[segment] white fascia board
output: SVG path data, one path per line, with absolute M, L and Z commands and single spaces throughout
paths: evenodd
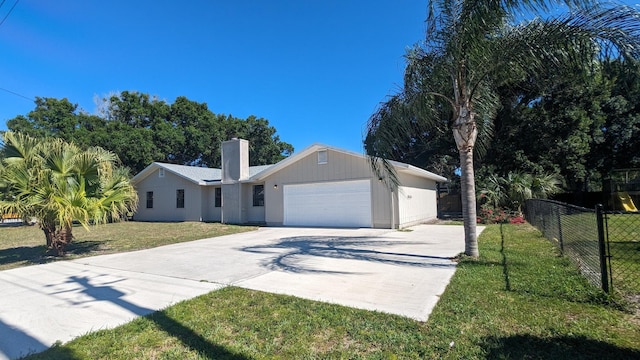
M 389 161 L 398 171 L 407 173 L 424 178 L 432 180 L 439 182 L 446 182 L 450 181 L 446 178 L 415 166 L 404 163 L 393 161 Z

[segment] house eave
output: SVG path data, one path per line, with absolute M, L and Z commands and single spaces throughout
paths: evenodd
M 409 164 L 394 161 L 390 161 L 390 162 L 398 172 L 407 173 L 416 176 L 431 180 L 438 182 L 446 182 L 450 181 L 446 178 L 428 171 Z

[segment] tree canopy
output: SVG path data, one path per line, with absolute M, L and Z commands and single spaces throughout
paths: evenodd
M 410 149 L 423 139 L 438 138 L 446 130 L 452 133 L 458 155 L 465 231 L 465 254 L 478 257 L 476 230 L 476 202 L 474 157 L 487 153 L 490 147 L 496 116 L 501 108 L 500 88 L 506 83 L 525 82 L 530 78 L 544 78 L 544 74 L 561 73 L 569 69 L 588 69 L 595 60 L 610 57 L 626 59 L 638 58 L 640 54 L 640 17 L 637 11 L 625 6 L 603 6 L 595 1 L 565 1 L 574 8 L 572 12 L 552 17 L 537 17 L 528 21 L 515 22 L 516 17 L 523 11 L 544 13 L 555 1 L 434 0 L 429 2 L 426 39 L 408 52 L 403 91 L 389 98 L 369 120 L 365 147 L 372 160 L 372 168 L 387 178 L 393 187 L 396 182 L 395 175 L 388 162 L 379 159 L 394 159 L 399 148 L 397 139 L 407 139 L 399 146 Z M 566 143 L 567 152 L 581 152 L 584 142 L 580 134 L 564 133 L 572 139 Z M 545 128 L 545 124 L 539 124 L 540 128 L 553 133 L 554 128 Z M 445 153 L 440 159 L 445 160 L 450 153 Z M 584 127 L 591 127 L 592 123 L 584 123 Z
M 274 128 L 266 119 L 252 116 L 242 120 L 231 115 L 214 114 L 205 103 L 199 103 L 180 96 L 172 104 L 143 93 L 124 91 L 107 99 L 102 99 L 98 107 L 100 111 L 96 116 L 77 109 L 79 105 L 71 103 L 68 99 L 36 98 L 35 108 L 25 116 L 21 115 L 8 121 L 7 125 L 10 131 L 17 131 L 35 137 L 56 137 L 85 148 L 99 146 L 118 155 L 123 165 L 138 173 L 153 161 L 158 161 L 185 165 L 221 167 L 220 150 L 221 142 L 237 136 L 250 141 L 250 165 L 262 165 L 276 163 L 292 153 L 294 149 L 291 144 L 281 141 Z

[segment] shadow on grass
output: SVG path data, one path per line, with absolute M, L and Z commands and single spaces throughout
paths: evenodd
M 55 256 L 55 251 L 47 249 L 45 245 L 27 247 L 27 246 L 0 250 L 0 266 L 15 263 L 22 263 L 29 265 L 43 264 L 53 261 L 64 259 L 64 257 Z M 104 243 L 106 241 L 80 241 L 76 242 L 72 242 L 66 249 L 67 255 L 84 255 L 97 252 Z
M 200 356 L 209 359 L 220 359 L 245 360 L 250 358 L 233 352 L 220 345 L 211 342 L 193 330 L 172 318 L 162 311 L 157 312 L 130 302 L 123 298 L 125 293 L 111 286 L 121 280 L 113 281 L 96 285 L 91 282 L 96 280 L 85 276 L 70 276 L 66 283 L 77 283 L 82 288 L 72 290 L 92 299 L 70 304 L 76 306 L 81 306 L 85 303 L 95 301 L 101 302 L 106 301 L 125 309 L 136 315 L 143 315 L 155 324 L 164 332 L 178 340 L 186 347 L 195 352 Z M 34 355 L 32 359 L 80 359 L 86 357 L 78 355 L 74 350 L 67 347 L 55 345 L 43 353 Z M 137 348 L 144 345 L 136 344 L 121 345 Z
M 46 248 L 43 244 L 42 246 L 20 247 L 0 250 L 0 265 L 5 265 L 13 263 L 41 264 L 50 261 Z
M 176 320 L 166 315 L 164 312 L 160 311 L 147 316 L 147 318 L 153 322 L 163 330 L 180 341 L 184 346 L 198 353 L 198 355 L 208 359 L 218 359 L 247 360 L 251 358 L 233 352 L 227 349 L 223 346 L 212 343 L 200 335 Z
M 492 337 L 486 338 L 486 343 L 490 345 L 485 349 L 489 359 L 609 359 L 640 359 L 640 351 L 631 349 L 621 348 L 608 343 L 582 337 L 573 337 L 565 336 L 545 338 L 536 337 L 531 335 L 515 335 L 507 337 Z
M 612 302 L 612 298 L 599 289 L 588 284 L 584 280 L 581 275 L 570 274 L 566 273 L 560 277 L 553 277 L 546 273 L 549 269 L 542 267 L 542 269 L 534 267 L 533 263 L 523 266 L 519 263 L 509 259 L 507 255 L 509 249 L 508 245 L 509 239 L 503 229 L 503 225 L 500 223 L 500 233 L 501 239 L 500 246 L 501 264 L 505 291 L 544 298 L 553 299 L 559 299 L 575 303 L 583 303 L 620 306 Z M 568 262 L 569 266 L 574 266 L 572 263 Z M 573 277 L 578 275 L 580 279 Z
M 450 257 L 428 256 L 430 255 L 379 250 L 384 247 L 391 247 L 400 245 L 413 244 L 408 242 L 381 240 L 371 237 L 314 236 L 300 236 L 280 239 L 274 244 L 246 247 L 240 250 L 253 253 L 276 253 L 276 256 L 263 262 L 263 266 L 274 269 L 297 273 L 346 273 L 339 271 L 324 269 L 314 269 L 304 263 L 311 258 L 318 257 L 335 259 L 356 260 L 395 265 L 401 265 L 428 268 L 452 268 L 456 265 Z
M 81 241 L 75 241 L 68 245 L 65 252 L 69 255 L 83 255 L 98 252 L 104 244 L 113 240 L 103 240 L 99 241 L 87 240 Z
M 509 276 L 509 269 L 507 265 L 507 260 L 505 252 L 505 239 L 503 227 L 503 226 L 502 222 L 500 225 L 501 243 L 501 247 L 500 251 L 502 256 L 502 261 L 503 273 L 505 284 L 505 290 L 510 291 L 511 291 L 511 284 Z

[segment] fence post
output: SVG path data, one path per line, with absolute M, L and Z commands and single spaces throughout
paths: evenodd
M 564 250 L 563 237 L 562 230 L 561 215 L 561 211 L 560 206 L 555 206 L 557 216 L 558 232 L 558 238 L 560 245 L 561 254 L 564 254 Z
M 601 284 L 602 288 L 605 292 L 609 293 L 609 287 L 607 271 L 607 258 L 606 254 L 605 233 L 604 219 L 603 212 L 603 207 L 601 203 L 596 206 L 596 213 L 598 233 L 599 254 L 601 274 Z

